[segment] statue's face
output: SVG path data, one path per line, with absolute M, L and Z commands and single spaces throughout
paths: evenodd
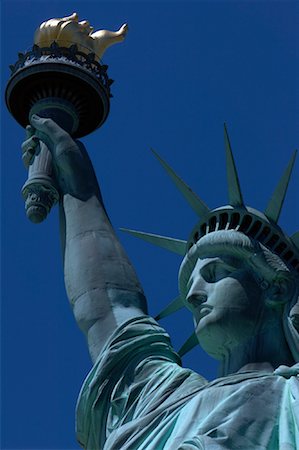
M 193 313 L 197 336 L 200 344 L 208 354 L 220 360 L 229 351 L 255 335 L 258 329 L 258 322 L 264 307 L 262 296 L 262 291 L 249 268 L 240 260 L 229 257 L 219 257 L 215 258 L 198 259 L 188 283 L 187 306 Z

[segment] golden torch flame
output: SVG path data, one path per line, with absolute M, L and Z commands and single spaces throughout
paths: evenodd
M 86 54 L 91 53 L 95 53 L 96 57 L 100 59 L 108 47 L 116 43 L 123 41 L 128 31 L 128 25 L 126 24 L 122 25 L 118 31 L 99 30 L 94 32 L 88 21 L 84 20 L 79 22 L 78 13 L 74 13 L 71 15 L 66 17 L 49 19 L 40 25 L 35 32 L 34 39 L 34 43 L 40 47 L 49 47 L 54 40 L 60 47 L 69 47 L 75 44 L 78 46 L 78 50 Z

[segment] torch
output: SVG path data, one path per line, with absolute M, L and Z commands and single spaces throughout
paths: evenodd
M 123 41 L 128 29 L 126 23 L 117 32 L 101 30 L 94 32 L 88 21 L 79 22 L 77 13 L 73 13 L 70 17 L 46 20 L 35 31 L 33 48 L 24 53 L 19 53 L 17 62 L 10 66 L 11 74 L 6 89 L 5 97 L 8 109 L 17 122 L 24 128 L 29 124 L 32 115 L 36 114 L 44 118 L 51 118 L 74 138 L 81 138 L 91 133 L 102 125 L 108 117 L 111 97 L 110 87 L 113 81 L 109 77 L 107 72 L 108 66 L 102 63 L 101 58 L 106 48 L 115 43 Z M 22 189 L 27 217 L 34 223 L 38 223 L 44 220 L 53 206 L 59 199 L 59 193 L 53 174 L 51 153 L 45 144 L 40 143 L 40 150 L 29 167 L 28 178 Z

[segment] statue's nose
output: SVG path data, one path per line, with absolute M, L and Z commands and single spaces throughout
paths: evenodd
M 207 292 L 200 290 L 191 288 L 187 296 L 187 301 L 191 306 L 196 307 L 197 307 L 203 304 L 203 303 L 207 301 L 208 297 L 208 296 Z
M 200 260 L 194 269 L 192 274 L 189 280 L 189 288 L 186 297 L 186 301 L 191 307 L 195 308 L 200 306 L 207 301 L 210 295 L 213 288 L 210 283 L 205 280 L 201 273 L 201 262 Z

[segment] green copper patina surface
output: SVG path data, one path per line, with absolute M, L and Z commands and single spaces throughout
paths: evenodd
M 82 446 L 89 450 L 161 450 L 204 450 L 250 450 L 294 450 L 299 447 L 299 393 L 298 278 L 295 253 L 286 247 L 296 245 L 281 234 L 283 247 L 280 258 L 271 243 L 271 229 L 276 230 L 274 221 L 267 225 L 267 218 L 255 212 L 238 212 L 240 223 L 235 219 L 225 223 L 223 213 L 212 212 L 200 202 L 200 210 L 208 214 L 205 227 L 195 228 L 180 270 L 180 301 L 193 312 L 197 340 L 206 351 L 220 362 L 222 377 L 210 382 L 188 369 L 182 368 L 180 358 L 172 348 L 167 333 L 147 313 L 146 300 L 134 270 L 115 234 L 106 213 L 92 165 L 82 144 L 74 140 L 51 120 L 32 116 L 27 139 L 23 145 L 24 158 L 37 147 L 38 139 L 47 145 L 52 155 L 55 175 L 60 194 L 60 218 L 66 290 L 78 325 L 85 334 L 94 366 L 83 385 L 77 405 L 77 437 Z M 247 213 L 261 221 L 260 235 L 269 226 L 269 244 L 241 226 Z M 230 163 L 230 176 L 235 187 L 230 194 L 233 209 L 242 208 L 242 200 L 233 165 Z M 275 218 L 280 207 L 272 202 L 268 210 Z M 183 187 L 184 191 L 194 204 L 198 204 L 195 196 Z M 173 244 L 181 252 L 182 241 Z M 229 206 L 224 212 L 229 216 Z M 200 237 L 199 230 L 206 230 Z M 182 186 L 182 180 L 174 179 Z M 174 310 L 179 306 L 176 299 Z M 166 246 L 172 247 L 169 239 Z
M 163 449 L 167 450 L 178 449 L 190 450 L 201 449 L 285 449 L 297 449 L 299 442 L 298 411 L 299 392 L 297 380 L 294 376 L 288 379 L 273 373 L 271 365 L 264 364 L 257 370 L 244 367 L 236 373 L 208 382 L 199 375 L 190 370 L 180 367 L 180 360 L 171 347 L 168 337 L 164 330 L 148 317 L 141 317 L 125 323 L 115 334 L 84 383 L 79 399 L 77 426 L 78 438 L 86 449 L 147 449 L 152 450 Z

